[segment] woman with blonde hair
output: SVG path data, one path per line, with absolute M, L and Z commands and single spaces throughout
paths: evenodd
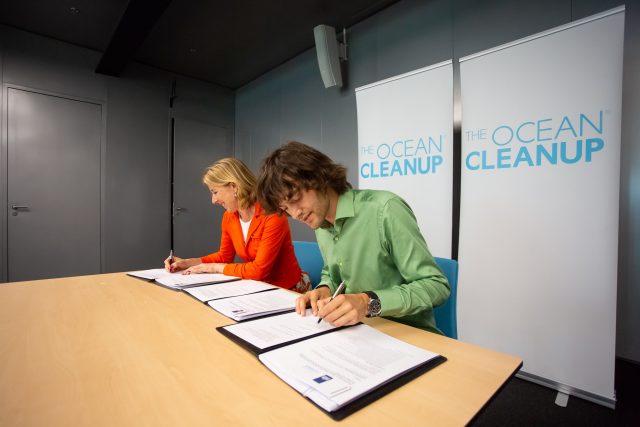
M 267 282 L 288 289 L 305 292 L 310 288 L 310 282 L 307 274 L 302 272 L 295 256 L 287 217 L 274 214 L 266 214 L 257 200 L 256 191 L 256 178 L 242 161 L 235 158 L 223 158 L 207 168 L 203 176 L 203 182 L 210 190 L 212 204 L 219 205 L 226 209 L 222 221 L 222 233 L 219 251 L 199 258 L 167 258 L 164 262 L 166 269 L 173 272 L 182 270 L 183 274 L 202 273 L 222 273 L 227 275 Z M 236 255 L 245 262 L 233 263 Z

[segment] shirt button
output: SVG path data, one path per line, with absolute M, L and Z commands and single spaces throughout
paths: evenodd
M 338 241 L 338 237 L 336 237 L 338 236 L 334 237 L 334 241 Z

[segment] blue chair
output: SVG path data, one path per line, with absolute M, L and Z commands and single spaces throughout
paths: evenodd
M 458 262 L 454 260 L 444 258 L 434 257 L 435 261 L 442 270 L 449 282 L 451 290 L 449 299 L 443 304 L 433 309 L 437 327 L 448 337 L 457 339 L 457 328 L 456 305 L 457 291 L 458 269 Z
M 312 286 L 314 288 L 319 284 L 321 276 L 321 271 L 324 265 L 324 262 L 320 252 L 318 244 L 315 242 L 301 241 L 293 241 L 293 244 L 296 257 L 302 270 L 309 274 Z

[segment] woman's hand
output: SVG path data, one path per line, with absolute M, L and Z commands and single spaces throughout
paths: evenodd
M 182 273 L 185 274 L 189 274 L 210 273 L 223 273 L 224 268 L 226 264 L 222 263 L 202 263 L 195 265 L 191 266 Z
M 177 272 L 183 270 L 200 263 L 200 260 L 197 258 L 183 259 L 175 256 L 166 258 L 164 261 L 164 266 L 166 271 L 173 272 Z

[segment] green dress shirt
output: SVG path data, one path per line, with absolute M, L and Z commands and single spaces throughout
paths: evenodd
M 335 225 L 325 222 L 315 233 L 324 261 L 320 285 L 328 285 L 332 294 L 341 281 L 345 281 L 347 293 L 354 294 L 372 290 L 378 295 L 382 308 L 381 315 L 406 324 L 430 331 L 440 333 L 435 324 L 432 308 L 445 302 L 450 293 L 448 281 L 434 260 L 420 231 L 412 210 L 404 200 L 391 192 L 374 190 L 350 190 L 339 196 L 337 205 Z

